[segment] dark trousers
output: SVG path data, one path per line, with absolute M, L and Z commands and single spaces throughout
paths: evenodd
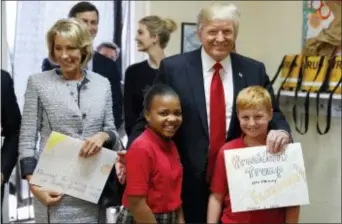
M 183 203 L 183 209 L 185 221 L 187 223 L 207 223 L 207 211 L 209 192 L 209 186 L 205 178 L 205 174 L 200 176 L 192 173 L 188 173 L 184 172 L 183 181 L 182 197 Z

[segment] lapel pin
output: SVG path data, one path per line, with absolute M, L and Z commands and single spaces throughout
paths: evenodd
M 239 74 L 239 75 L 242 79 L 243 75 L 240 73 Z

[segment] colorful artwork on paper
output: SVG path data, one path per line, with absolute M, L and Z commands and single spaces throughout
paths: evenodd
M 303 53 L 307 55 L 319 55 L 326 56 L 341 55 L 341 10 L 342 0 L 331 0 L 327 1 L 323 0 L 311 0 L 309 1 L 303 1 L 303 38 L 302 42 L 303 46 Z
M 83 144 L 83 140 L 73 138 L 57 132 L 52 132 L 39 158 L 38 163 L 35 169 L 30 183 L 40 186 L 46 189 L 65 194 L 94 203 L 98 203 L 100 197 L 113 166 L 117 156 L 116 152 L 105 148 L 102 148 L 100 152 L 88 158 L 78 157 Z

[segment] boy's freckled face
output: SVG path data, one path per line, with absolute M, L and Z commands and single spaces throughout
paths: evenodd
M 147 121 L 150 128 L 156 132 L 164 137 L 169 138 L 173 137 L 176 132 L 180 126 L 182 122 L 182 113 L 181 106 L 179 98 L 171 95 L 156 95 L 152 100 L 151 106 L 150 110 L 145 112 L 145 117 Z
M 260 107 L 262 108 L 244 109 L 240 109 L 238 112 L 238 117 L 240 124 L 240 125 L 242 132 L 251 137 L 257 137 L 267 135 L 268 131 L 268 126 L 269 122 L 272 118 L 272 111 L 269 111 L 265 108 Z

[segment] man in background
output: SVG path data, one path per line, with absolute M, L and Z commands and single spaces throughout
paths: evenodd
M 120 55 L 120 49 L 117 44 L 110 42 L 102 42 L 102 43 L 98 45 L 96 49 L 98 53 L 99 53 L 108 58 L 114 61 L 116 61 L 116 63 L 120 63 L 120 60 L 117 61 Z M 120 135 L 125 135 L 124 130 L 120 130 L 118 129 Z M 121 84 L 121 91 L 123 95 L 123 88 L 124 86 L 122 81 Z M 118 68 L 121 74 L 120 66 L 118 66 Z M 124 120 L 124 117 L 123 118 Z
M 117 129 L 119 129 L 122 123 L 122 104 L 123 98 L 121 90 L 121 75 L 119 71 L 116 63 L 112 60 L 95 51 L 92 58 L 87 65 L 87 70 L 93 71 L 107 78 L 111 84 L 113 107 L 113 113 Z M 72 7 L 68 15 L 69 18 L 76 18 L 87 26 L 88 30 L 93 38 L 94 39 L 98 31 L 99 17 L 99 13 L 96 7 L 92 4 L 88 2 L 79 2 Z M 42 65 L 42 71 L 50 70 L 56 68 L 57 66 L 47 58 L 44 58 Z
M 18 153 L 18 148 L 19 134 L 21 122 L 21 116 L 15 93 L 13 85 L 13 81 L 9 73 L 1 69 L 1 137 L 4 138 L 2 143 L 1 152 L 1 207 L 2 207 L 4 192 L 4 184 L 8 181 L 15 166 L 17 161 Z M 1 213 L 1 224 L 2 222 L 2 211 Z
M 97 46 L 97 52 L 115 61 L 119 58 L 120 54 L 120 49 L 115 43 L 107 42 L 103 42 Z

